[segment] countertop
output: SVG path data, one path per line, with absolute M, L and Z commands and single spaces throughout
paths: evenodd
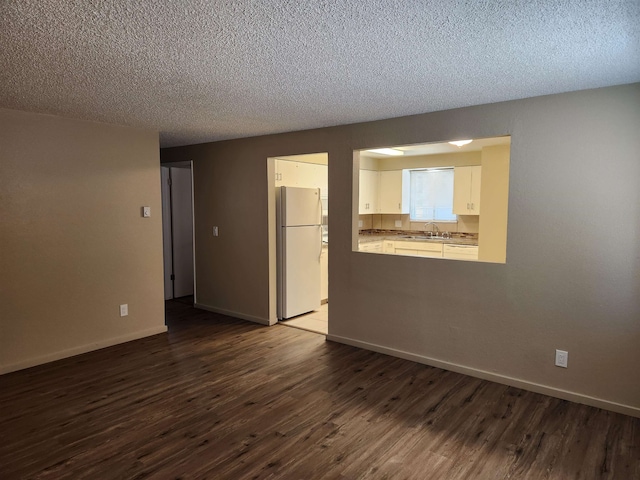
M 423 232 L 401 231 L 403 232 L 393 231 L 373 231 L 359 234 L 359 243 L 365 243 L 383 240 L 404 241 L 415 241 L 435 243 L 466 245 L 478 246 L 478 240 L 477 235 L 473 235 L 452 233 L 452 238 L 446 238 L 439 237 L 435 238 L 430 238 Z

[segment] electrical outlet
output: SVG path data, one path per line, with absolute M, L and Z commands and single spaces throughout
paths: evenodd
M 401 228 L 402 226 L 402 220 L 395 220 L 394 224 L 396 228 Z
M 568 351 L 556 350 L 555 361 L 555 365 L 560 367 L 567 368 L 568 366 Z
M 124 304 L 120 305 L 120 316 L 123 317 L 128 315 L 128 304 Z
M 219 231 L 217 226 L 214 226 L 213 229 L 213 236 L 219 236 Z
M 363 226 L 363 220 L 359 220 L 358 223 L 358 228 L 362 228 Z

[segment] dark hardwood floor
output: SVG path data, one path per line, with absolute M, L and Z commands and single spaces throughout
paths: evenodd
M 640 419 L 617 414 L 326 341 L 323 336 L 284 326 L 265 327 L 198 310 L 179 302 L 167 302 L 170 332 L 0 377 L 0 479 L 202 479 L 360 479 L 640 479 Z

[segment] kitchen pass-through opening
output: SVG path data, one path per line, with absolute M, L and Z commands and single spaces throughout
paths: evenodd
M 353 224 L 353 250 L 367 253 L 434 258 L 448 260 L 506 263 L 510 154 L 511 136 L 505 135 L 488 138 L 473 138 L 423 144 L 392 146 L 354 151 L 354 173 L 358 181 L 358 190 L 354 192 L 353 202 L 359 214 Z

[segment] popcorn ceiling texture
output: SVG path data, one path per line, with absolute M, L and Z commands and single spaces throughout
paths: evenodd
M 373 120 L 568 91 L 640 81 L 640 0 L 555 0 L 463 1 L 441 0 L 237 0 L 126 1 L 106 0 L 1 0 L 0 5 L 0 107 L 10 108 L 154 129 L 160 132 L 161 145 L 165 147 Z

